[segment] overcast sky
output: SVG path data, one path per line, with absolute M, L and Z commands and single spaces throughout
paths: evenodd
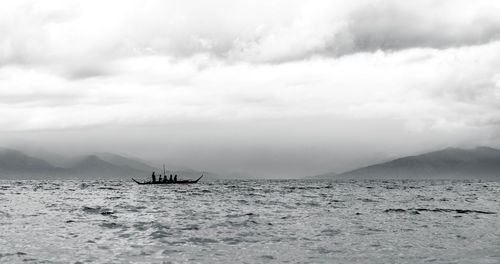
M 204 170 L 269 177 L 310 175 L 332 171 L 339 172 L 402 155 L 414 154 L 446 147 L 500 146 L 500 2 L 475 0 L 409 1 L 294 1 L 290 0 L 218 1 L 147 1 L 0 1 L 0 146 L 38 148 L 70 154 L 92 151 L 109 151 Z

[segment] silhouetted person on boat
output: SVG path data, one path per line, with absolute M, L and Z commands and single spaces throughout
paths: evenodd
M 152 173 L 152 182 L 155 183 L 156 182 L 156 178 L 154 170 Z
M 172 175 L 173 174 L 170 174 L 169 181 L 169 182 L 173 182 Z
M 158 182 L 162 182 L 162 175 L 160 173 L 159 177 Z
M 174 178 L 174 182 L 177 182 L 177 175 L 175 175 Z
M 163 183 L 167 183 L 167 179 L 168 181 L 167 175 L 164 175 L 163 179 Z

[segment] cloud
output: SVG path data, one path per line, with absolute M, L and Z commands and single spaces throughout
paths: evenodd
M 107 62 L 127 57 L 150 55 L 157 55 L 175 58 L 185 58 L 201 54 L 206 54 L 232 62 L 273 63 L 307 59 L 316 56 L 333 57 L 360 52 L 393 51 L 411 48 L 436 48 L 440 49 L 483 44 L 500 39 L 500 19 L 497 15 L 500 10 L 500 5 L 491 1 L 438 1 L 428 0 L 411 3 L 387 0 L 373 1 L 360 0 L 350 1 L 254 1 L 249 3 L 222 0 L 206 3 L 195 1 L 124 1 L 103 3 L 99 1 L 50 1 L 42 3 L 28 0 L 14 3 L 2 3 L 0 25 L 0 64 L 36 64 L 72 78 L 78 78 L 95 75 L 88 68 L 93 67 L 101 69 L 96 75 L 106 72 Z
M 397 1 L 386 1 L 373 3 L 354 11 L 350 16 L 346 32 L 339 33 L 351 39 L 351 51 L 397 50 L 422 47 L 437 48 L 443 48 L 478 45 L 499 39 L 500 35 L 500 18 L 494 14 L 500 10 L 500 6 L 490 2 L 479 1 L 473 4 L 462 1 L 420 1 L 416 3 L 404 3 Z
M 362 143 L 383 152 L 385 147 L 409 151 L 444 143 L 498 142 L 500 87 L 499 5 L 492 1 L 419 1 L 414 3 L 395 1 L 286 1 L 282 0 L 242 2 L 220 0 L 215 2 L 183 1 L 35 1 L 0 2 L 0 134 L 37 134 L 41 131 L 58 131 L 55 140 L 82 131 L 77 139 L 84 141 L 87 131 L 93 130 L 96 144 L 82 147 L 106 147 L 106 140 L 115 140 L 111 147 L 128 146 L 133 139 L 150 137 L 146 149 L 161 141 L 175 149 L 172 159 L 182 151 L 186 161 L 198 144 L 205 147 L 206 155 L 197 156 L 201 165 L 210 152 L 222 154 L 229 149 L 245 167 L 263 161 L 255 155 L 271 160 L 290 151 L 306 153 L 274 162 L 281 165 L 307 159 L 311 167 L 329 168 L 328 149 L 358 144 L 351 156 L 353 160 Z M 140 130 L 118 140 L 117 131 L 121 130 Z M 173 125 L 177 130 L 165 138 L 165 134 Z M 420 137 L 413 143 L 405 140 L 411 136 Z M 354 165 L 346 155 L 342 163 Z M 274 171 L 270 163 L 265 163 L 266 170 Z M 335 157 L 342 159 L 342 153 L 335 153 Z
M 441 50 L 431 49 L 416 49 L 392 52 L 361 53 L 339 58 L 321 58 L 277 64 L 229 63 L 218 57 L 198 56 L 180 60 L 159 56 L 138 56 L 115 60 L 110 66 L 117 74 L 81 79 L 71 79 L 24 67 L 5 67 L 0 69 L 2 106 L 14 102 L 25 109 L 16 121 L 5 127 L 12 129 L 36 129 L 65 128 L 106 124 L 135 125 L 149 123 L 166 123 L 189 119 L 229 120 L 313 116 L 330 114 L 353 118 L 384 118 L 404 120 L 415 129 L 453 129 L 481 124 L 497 115 L 499 98 L 498 74 L 500 41 L 482 45 Z M 33 105 L 46 110 L 29 111 Z
M 252 38 L 246 41 L 239 41 L 234 49 L 228 52 L 236 58 L 257 62 L 280 62 L 294 60 L 306 59 L 312 56 L 339 56 L 361 52 L 386 51 L 394 51 L 412 48 L 433 48 L 442 49 L 483 44 L 500 39 L 500 20 L 496 14 L 500 9 L 499 5 L 491 2 L 481 1 L 472 3 L 465 1 L 420 1 L 413 3 L 403 3 L 399 1 L 352 1 L 348 4 L 335 2 L 315 2 L 303 7 L 303 12 L 297 14 L 294 20 L 286 25 L 273 28 L 264 34 Z

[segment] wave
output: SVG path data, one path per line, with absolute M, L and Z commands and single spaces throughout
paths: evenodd
M 466 209 L 458 209 L 438 208 L 433 209 L 425 208 L 411 208 L 407 209 L 395 208 L 392 208 L 384 210 L 384 212 L 389 213 L 393 212 L 400 213 L 404 213 L 409 212 L 409 213 L 428 212 L 445 212 L 447 213 L 452 212 L 462 214 L 476 213 L 477 214 L 497 214 L 495 213 L 497 212 Z

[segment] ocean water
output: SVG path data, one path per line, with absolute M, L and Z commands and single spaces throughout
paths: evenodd
M 275 180 L 201 182 L 194 185 L 167 185 L 145 186 L 126 181 L 4 181 L 0 182 L 0 263 L 428 263 L 500 263 L 500 182 L 430 181 L 371 181 Z

